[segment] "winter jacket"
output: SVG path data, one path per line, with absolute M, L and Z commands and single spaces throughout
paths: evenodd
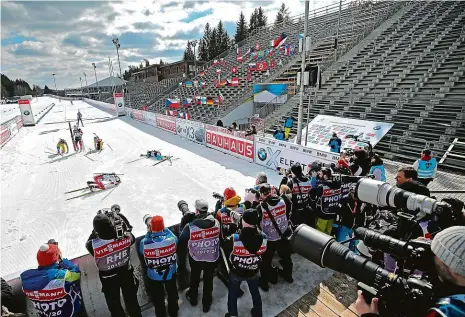
M 339 153 L 342 145 L 342 141 L 341 139 L 337 137 L 335 139 L 334 137 L 330 139 L 328 143 L 328 146 L 330 146 L 330 152 Z
M 374 175 L 376 180 L 384 182 L 386 181 L 386 174 L 385 170 L 384 165 L 373 165 L 370 169 L 369 174 L 370 174 Z
M 430 190 L 425 186 L 421 183 L 417 181 L 409 181 L 397 186 L 399 188 L 413 193 L 430 197 Z
M 289 117 L 285 119 L 284 126 L 286 128 L 292 128 L 294 120 L 295 121 L 297 120 L 293 117 Z

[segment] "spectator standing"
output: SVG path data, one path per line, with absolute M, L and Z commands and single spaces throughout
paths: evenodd
M 289 136 L 291 129 L 293 126 L 294 121 L 296 121 L 296 119 L 292 116 L 290 116 L 286 118 L 284 122 L 284 139 L 288 140 Z
M 338 137 L 336 132 L 335 131 L 332 135 L 332 136 L 328 143 L 328 146 L 330 146 L 330 152 L 336 153 L 340 153 L 342 144 L 342 140 Z
M 385 182 L 386 180 L 386 175 L 385 168 L 383 164 L 383 160 L 376 154 L 372 157 L 371 163 L 371 167 L 369 173 L 370 174 L 374 175 L 375 179 L 379 181 Z
M 418 175 L 418 181 L 422 183 L 423 185 L 427 186 L 436 177 L 437 169 L 437 163 L 436 159 L 432 157 L 431 150 L 425 149 L 422 153 L 420 158 L 413 164 L 413 168 L 417 171 Z

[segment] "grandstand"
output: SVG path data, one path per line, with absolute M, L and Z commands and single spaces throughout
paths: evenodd
M 310 104 L 310 118 L 318 114 L 324 114 L 344 117 L 391 122 L 395 125 L 384 139 L 377 145 L 376 150 L 389 158 L 413 160 L 418 157 L 418 153 L 425 148 L 432 148 L 440 159 L 448 150 L 452 142 L 458 142 L 465 137 L 465 129 L 463 125 L 465 105 L 465 26 L 465 2 L 416 2 L 410 5 L 388 26 L 377 35 L 364 41 L 350 58 L 341 60 L 330 68 L 323 76 L 323 84 L 316 97 L 312 96 L 309 104 L 309 95 L 304 99 L 305 109 Z M 291 114 L 297 117 L 298 105 L 298 97 L 294 97 L 281 109 L 268 117 L 267 131 L 271 132 L 282 125 L 285 117 Z M 456 155 L 452 152 L 447 154 L 442 166 L 465 168 L 462 157 Z M 298 131 L 294 127 L 293 134 Z
M 85 96 L 94 99 L 99 99 L 99 90 L 100 92 L 100 96 L 101 100 L 105 100 L 112 96 L 112 94 L 116 86 L 121 86 L 122 82 L 120 78 L 111 76 L 101 80 L 96 83 L 93 83 L 89 85 L 76 88 L 71 88 L 65 89 L 65 97 L 81 97 Z M 123 81 L 124 84 L 127 81 Z

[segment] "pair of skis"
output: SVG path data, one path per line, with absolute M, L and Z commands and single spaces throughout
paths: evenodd
M 82 197 L 83 197 L 94 194 L 95 193 L 103 191 L 105 191 L 108 189 L 101 190 L 103 189 L 96 188 L 95 187 L 93 191 L 88 187 L 83 187 L 85 188 L 82 188 L 66 192 L 64 193 L 66 194 L 73 193 L 85 190 L 86 191 L 76 196 L 71 197 L 66 199 L 66 201 L 76 199 Z M 102 201 L 112 193 L 118 186 L 114 186 L 116 187 L 111 188 L 108 194 L 103 197 L 101 201 Z

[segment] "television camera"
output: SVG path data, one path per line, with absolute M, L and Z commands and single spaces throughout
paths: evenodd
M 119 205 L 115 204 L 108 208 L 103 208 L 96 213 L 99 214 L 105 214 L 110 220 L 114 229 L 116 235 L 116 239 L 121 239 L 125 237 L 127 232 L 132 232 L 132 227 L 124 216 L 120 214 L 121 208 Z

